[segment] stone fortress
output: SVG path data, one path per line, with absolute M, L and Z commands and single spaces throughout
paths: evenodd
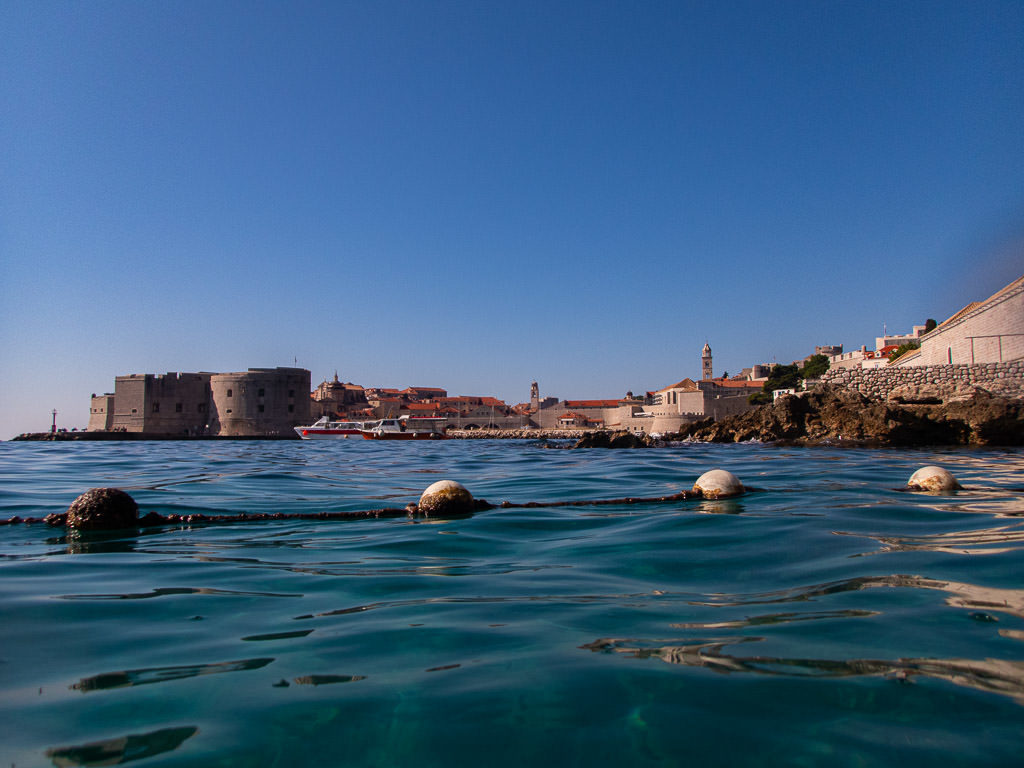
M 449 396 L 446 390 L 434 387 L 370 388 L 339 381 L 337 374 L 311 391 L 311 372 L 301 368 L 251 368 L 246 372 L 141 374 L 116 376 L 114 392 L 92 396 L 88 432 L 126 432 L 179 437 L 294 437 L 293 428 L 326 416 L 331 419 L 361 421 L 402 416 L 446 418 L 451 428 L 512 430 L 533 429 L 555 430 L 608 429 L 650 434 L 678 432 L 682 425 L 710 418 L 718 420 L 750 409 L 749 395 L 761 391 L 773 365 L 755 365 L 736 376 L 714 378 L 711 346 L 706 343 L 701 352 L 701 380 L 685 379 L 656 391 L 603 400 L 561 400 L 555 397 L 541 398 L 537 381 L 532 383 L 529 401 L 511 406 L 498 398 L 482 396 Z M 828 356 L 831 365 L 821 380 L 843 385 L 877 397 L 926 398 L 935 390 L 978 386 L 1016 397 L 1024 396 L 1024 276 L 982 301 L 971 303 L 929 332 L 917 325 L 911 334 L 878 337 L 875 349 L 843 354 L 842 346 L 819 346 L 814 352 Z M 890 352 L 908 341 L 920 347 L 890 362 Z
M 310 372 L 303 368 L 252 368 L 245 372 L 231 373 L 201 373 L 133 374 L 115 377 L 115 392 L 92 396 L 88 431 L 128 432 L 193 437 L 284 437 L 294 435 L 293 426 L 308 422 L 310 416 Z

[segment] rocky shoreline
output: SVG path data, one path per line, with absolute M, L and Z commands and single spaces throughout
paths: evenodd
M 678 434 L 665 436 L 663 440 L 726 443 L 754 441 L 812 445 L 890 446 L 901 447 L 943 445 L 1024 446 L 1024 399 L 998 396 L 977 387 L 915 394 L 915 402 L 874 399 L 842 386 L 823 384 L 799 396 L 783 396 L 774 402 L 717 422 L 706 420 L 689 425 Z M 577 443 L 577 447 L 642 447 L 660 442 L 623 433 L 586 436 Z
M 681 432 L 655 438 L 623 431 L 567 429 L 448 430 L 450 439 L 496 439 L 549 441 L 577 441 L 573 447 L 639 448 L 679 441 L 723 443 L 753 441 L 821 445 L 910 446 L 947 445 L 1024 446 L 1024 389 L 1004 389 L 997 395 L 984 388 L 960 384 L 944 388 L 928 384 L 897 390 L 887 399 L 870 397 L 843 385 L 824 383 L 803 394 L 782 396 L 774 402 L 719 421 L 706 420 L 687 425 Z M 298 437 L 197 438 L 131 433 L 72 433 L 21 435 L 14 440 L 99 440 L 294 439 Z

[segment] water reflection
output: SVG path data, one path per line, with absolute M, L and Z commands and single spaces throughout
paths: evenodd
M 265 597 L 302 597 L 302 594 L 287 593 L 255 592 L 209 588 L 174 587 L 172 588 L 155 588 L 148 592 L 138 593 L 102 593 L 57 595 L 55 598 L 69 600 L 113 599 L 123 600 L 138 599 L 146 599 L 165 596 L 193 594 L 230 596 Z
M 845 618 L 860 618 L 880 615 L 876 610 L 843 610 L 797 613 L 776 613 L 746 618 L 741 620 L 720 622 L 690 623 L 675 623 L 668 625 L 674 628 L 689 629 L 705 629 L 746 628 L 756 626 L 783 624 L 794 622 L 824 619 Z
M 302 685 L 311 685 L 316 686 L 321 685 L 352 682 L 365 679 L 364 675 L 344 675 L 322 674 L 314 674 L 294 678 L 294 683 Z
M 158 667 L 110 672 L 83 678 L 69 687 L 86 692 L 149 684 L 219 673 L 259 669 L 273 662 L 274 658 L 256 658 L 236 661 L 191 665 Z
M 62 768 L 70 766 L 101 766 L 121 764 L 175 750 L 187 739 L 198 733 L 199 728 L 192 726 L 162 729 L 140 734 L 136 734 L 74 746 L 48 749 L 45 754 L 51 759 L 54 765 Z
M 860 577 L 799 588 L 748 595 L 723 595 L 714 600 L 698 602 L 693 604 L 711 606 L 736 606 L 810 601 L 827 595 L 873 588 L 919 588 L 947 592 L 946 604 L 954 607 L 997 611 L 1024 618 L 1024 590 L 983 587 L 966 583 L 930 579 L 918 576 L 896 574 L 876 577 Z
M 724 653 L 722 648 L 733 644 L 760 641 L 764 638 L 747 637 L 743 638 L 723 638 L 699 641 L 672 641 L 665 645 L 637 640 L 602 638 L 579 647 L 596 652 L 617 653 L 640 659 L 655 658 L 673 665 L 704 667 L 723 673 L 745 673 L 835 678 L 846 677 L 889 675 L 901 681 L 911 681 L 914 675 L 945 680 L 956 685 L 1007 696 L 1019 704 L 1024 704 L 1024 661 L 956 659 L 904 658 L 893 661 L 872 659 L 849 659 L 843 660 L 792 658 L 765 656 L 744 656 Z
M 117 554 L 134 552 L 137 544 L 136 537 L 131 535 L 127 535 L 124 530 L 111 532 L 99 531 L 82 531 L 71 528 L 65 536 L 53 541 L 65 544 L 67 554 Z
M 1000 527 L 916 536 L 891 536 L 853 533 L 838 531 L 838 535 L 866 537 L 877 541 L 883 546 L 879 551 L 863 553 L 858 556 L 879 554 L 889 552 L 923 550 L 955 554 L 975 555 L 1007 553 L 1019 549 L 1024 542 L 1024 524 L 1015 524 Z M 1001 544 L 1010 544 L 1015 546 L 995 546 Z
M 307 630 L 301 630 L 245 636 L 241 638 L 244 641 L 256 642 L 263 641 L 270 641 L 286 639 L 290 639 L 306 637 L 314 631 L 312 628 Z

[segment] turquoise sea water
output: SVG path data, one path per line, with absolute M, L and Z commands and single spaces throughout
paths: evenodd
M 338 442 L 0 443 L 0 518 L 58 513 L 89 486 L 117 486 L 129 491 L 145 511 L 167 514 L 346 511 L 405 505 L 436 479 L 453 478 L 492 503 L 660 496 L 688 488 L 705 469 L 726 468 L 760 491 L 732 500 L 613 506 L 493 510 L 446 522 L 290 520 L 166 528 L 74 538 L 42 525 L 0 526 L 0 766 L 135 764 L 168 766 L 751 765 L 763 766 L 1022 765 L 1024 751 L 1024 451 L 909 451 L 689 445 L 635 451 L 556 450 L 514 440 L 413 443 Z M 968 489 L 943 496 L 899 491 L 914 470 L 928 463 L 946 466 Z

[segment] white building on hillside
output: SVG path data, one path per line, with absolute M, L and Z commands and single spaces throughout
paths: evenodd
M 1024 277 L 1020 277 L 984 301 L 969 304 L 921 338 L 921 348 L 905 354 L 892 364 L 900 367 L 915 366 L 1004 362 L 1024 358 Z

